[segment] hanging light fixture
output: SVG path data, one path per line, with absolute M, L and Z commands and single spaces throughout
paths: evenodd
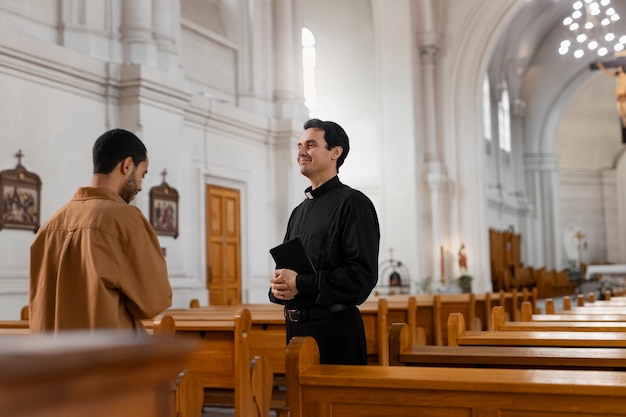
M 578 0 L 573 3 L 571 14 L 562 21 L 568 34 L 566 39 L 560 43 L 559 54 L 564 55 L 571 53 L 577 58 L 581 58 L 587 54 L 592 56 L 603 57 L 611 53 L 618 53 L 624 50 L 626 46 L 626 36 L 617 36 L 614 31 L 615 23 L 620 20 L 620 16 L 611 5 L 611 0 Z

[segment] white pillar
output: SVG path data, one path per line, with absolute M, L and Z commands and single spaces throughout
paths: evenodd
M 123 56 L 124 64 L 139 64 L 157 67 L 156 52 L 156 48 L 152 36 L 152 0 L 122 0 L 122 18 L 121 31 L 123 47 Z
M 273 0 L 273 11 L 274 77 L 274 86 L 273 93 L 276 118 L 283 118 L 302 119 L 309 113 L 304 106 L 302 74 L 301 31 L 297 16 L 297 11 L 292 0 Z
M 529 263 L 538 267 L 545 266 L 546 269 L 560 268 L 562 264 L 562 258 L 560 224 L 558 178 L 558 157 L 554 154 L 531 154 L 524 157 L 526 180 L 526 185 L 530 202 L 529 235 L 527 239 L 535 243 L 530 254 Z
M 422 31 L 418 33 L 418 41 L 421 64 L 424 118 L 424 136 L 426 141 L 424 151 L 425 171 L 424 175 L 430 196 L 431 234 L 431 275 L 435 287 L 447 284 L 450 271 L 444 257 L 443 261 L 447 269 L 442 277 L 440 265 L 442 261 L 441 249 L 443 245 L 445 251 L 451 251 L 450 244 L 445 237 L 443 232 L 444 220 L 442 213 L 444 209 L 443 198 L 447 183 L 447 178 L 442 161 L 441 140 L 437 127 L 436 76 L 436 60 L 439 49 L 439 38 L 434 26 L 435 20 L 434 5 L 432 0 L 420 0 L 418 6 L 418 14 Z
M 622 263 L 626 258 L 621 255 L 622 240 L 621 236 L 625 236 L 621 232 L 624 221 L 624 215 L 622 211 L 618 209 L 618 201 L 621 191 L 621 181 L 619 181 L 620 185 L 620 190 L 617 186 L 618 184 L 616 170 L 612 169 L 601 172 L 602 197 L 603 201 L 604 228 L 606 239 L 605 243 L 606 251 L 605 259 L 609 262 Z M 619 178 L 624 178 L 620 175 Z M 618 161 L 618 167 L 620 166 Z
M 179 64 L 178 59 L 178 52 L 175 39 L 175 32 L 174 28 L 180 26 L 179 12 L 180 4 L 178 0 L 152 0 L 153 16 L 152 20 L 154 41 L 156 42 L 158 67 L 163 71 L 174 74 L 178 73 Z

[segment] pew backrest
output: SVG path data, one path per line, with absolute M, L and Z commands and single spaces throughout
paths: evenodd
M 319 363 L 319 352 L 314 339 L 307 337 L 294 337 L 289 344 L 287 351 L 287 399 L 291 417 L 332 416 L 373 416 L 384 415 L 405 416 L 418 415 L 447 416 L 451 415 L 496 416 L 550 415 L 571 416 L 609 415 L 613 416 L 626 415 L 626 373 L 607 371 L 496 369 L 478 369 L 325 365 Z

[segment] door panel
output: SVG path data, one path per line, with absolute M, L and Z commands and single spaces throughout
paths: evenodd
M 207 223 L 206 230 L 207 252 L 207 287 L 209 291 L 209 305 L 229 305 L 241 303 L 241 251 L 240 228 L 240 195 L 239 190 L 226 188 L 207 184 L 206 191 Z

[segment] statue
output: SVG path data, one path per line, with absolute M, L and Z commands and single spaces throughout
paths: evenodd
M 616 103 L 618 112 L 619 112 L 622 122 L 622 127 L 626 129 L 626 74 L 623 67 L 621 65 L 617 67 L 616 71 L 610 71 L 604 66 L 602 62 L 598 61 L 596 64 L 598 68 L 602 70 L 605 73 L 611 76 L 616 78 L 616 88 L 615 92 L 617 101 Z
M 458 253 L 459 268 L 460 268 L 462 274 L 466 273 L 467 271 L 467 256 L 465 247 L 464 243 L 463 245 L 462 243 Z

